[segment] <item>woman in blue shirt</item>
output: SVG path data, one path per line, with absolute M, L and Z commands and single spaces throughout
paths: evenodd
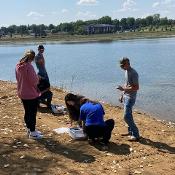
M 105 113 L 103 108 L 101 104 L 97 102 L 95 102 L 81 96 L 82 98 L 79 98 L 80 96 L 77 96 L 73 94 L 69 93 L 70 94 L 67 94 L 65 98 L 66 104 L 70 105 L 73 109 L 74 108 L 78 110 L 79 118 L 78 116 L 79 120 L 83 121 L 84 130 L 86 133 L 89 139 L 93 141 L 98 138 L 102 138 L 101 143 L 105 145 L 107 145 L 108 144 L 111 137 L 111 133 L 114 127 L 114 121 L 115 120 L 111 119 L 104 121 L 104 117 Z

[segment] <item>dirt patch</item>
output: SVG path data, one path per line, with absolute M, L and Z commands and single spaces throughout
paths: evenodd
M 53 129 L 60 127 L 67 127 L 67 123 L 69 120 L 67 115 L 54 115 L 45 109 L 38 111 L 37 118 L 37 129 L 43 132 L 44 138 L 38 141 L 32 140 L 27 138 L 23 120 L 23 109 L 20 101 L 16 94 L 16 84 L 10 82 L 0 81 L 0 135 L 0 174 L 3 175 L 10 174 L 17 175 L 52 174 L 57 175 L 61 174 L 82 175 L 94 175 L 99 174 L 103 175 L 110 174 L 108 175 L 118 174 L 124 175 L 141 174 L 150 175 L 155 174 L 164 175 L 175 174 L 175 128 L 174 124 L 170 122 L 168 123 L 155 119 L 148 115 L 137 112 L 134 113 L 135 120 L 140 131 L 142 138 L 140 142 L 132 143 L 127 140 L 127 137 L 122 137 L 120 133 L 125 133 L 127 129 L 122 117 L 122 109 L 118 107 L 114 107 L 108 104 L 103 104 L 106 112 L 106 118 L 112 117 L 117 122 L 113 131 L 109 151 L 101 151 L 101 147 L 97 145 L 95 146 L 89 145 L 87 141 L 73 141 L 68 134 L 61 134 L 59 135 L 53 132 Z M 64 100 L 65 92 L 58 89 L 53 88 L 53 102 L 56 104 L 64 104 Z

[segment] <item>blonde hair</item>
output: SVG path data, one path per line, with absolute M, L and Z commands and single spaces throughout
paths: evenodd
M 27 50 L 24 55 L 20 60 L 20 64 L 27 63 L 25 62 L 33 61 L 35 56 L 35 52 L 32 50 Z

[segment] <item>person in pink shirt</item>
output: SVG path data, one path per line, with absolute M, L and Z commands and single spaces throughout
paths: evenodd
M 32 65 L 33 64 L 31 64 L 35 57 L 35 52 L 32 50 L 28 50 L 20 60 L 19 63 L 18 62 L 15 69 L 17 84 L 17 90 L 18 96 L 21 100 L 23 104 L 24 110 L 25 110 L 24 119 L 27 129 L 27 131 L 29 138 L 38 139 L 42 138 L 41 132 L 35 130 L 36 120 L 37 108 L 38 102 L 38 98 L 40 94 L 40 93 L 37 88 L 37 85 L 39 80 L 37 75 Z

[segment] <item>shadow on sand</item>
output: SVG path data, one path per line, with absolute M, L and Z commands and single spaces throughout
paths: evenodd
M 113 142 L 110 142 L 109 144 L 109 148 L 106 150 L 108 153 L 112 153 L 118 155 L 126 155 L 130 154 L 130 149 L 129 151 L 130 146 L 126 144 L 117 144 Z M 101 151 L 103 151 L 102 146 L 100 144 L 96 143 L 95 144 L 91 144 L 91 146 L 93 146 L 97 149 Z
M 158 151 L 166 153 L 165 152 L 167 153 L 174 154 L 175 154 L 175 147 L 172 147 L 165 143 L 153 141 L 147 138 L 143 138 L 143 136 L 139 141 L 139 143 L 146 145 L 148 145 L 154 148 L 157 148 L 158 150 Z
M 40 140 L 38 140 L 39 143 L 44 145 L 46 149 L 53 153 L 57 154 L 62 155 L 67 158 L 70 159 L 74 160 L 76 162 L 86 163 L 90 163 L 95 161 L 95 157 L 89 154 L 84 153 L 82 150 L 74 149 L 75 148 L 70 148 L 61 144 L 57 141 L 56 141 L 51 138 L 44 138 Z
M 52 156 L 41 157 L 41 154 L 39 157 L 38 155 L 34 148 L 35 146 L 35 142 L 31 142 L 28 147 L 24 147 L 24 143 L 26 143 L 26 139 L 16 138 L 17 139 L 13 142 L 8 144 L 6 143 L 1 143 L 0 141 L 0 153 L 1 157 L 0 164 L 0 174 L 12 174 L 16 175 L 23 174 L 49 174 L 49 168 L 55 166 L 55 165 L 60 169 L 70 173 L 70 174 L 74 174 L 79 175 L 79 172 L 75 170 L 70 169 L 70 167 L 65 165 L 61 160 L 62 159 L 61 157 L 57 157 L 57 161 L 54 160 Z M 44 147 L 48 150 L 53 153 L 59 154 L 64 156 L 75 161 L 81 162 L 84 163 L 89 163 L 95 161 L 95 158 L 92 156 L 84 153 L 80 151 L 72 150 L 64 146 L 57 142 L 53 142 L 51 139 L 48 145 L 48 140 L 43 139 L 39 141 L 37 142 L 42 144 L 46 146 Z M 52 148 L 54 147 L 49 144 L 55 145 L 53 144 L 57 144 L 55 148 L 54 149 Z M 31 155 L 30 153 L 33 149 L 33 153 Z M 23 156 L 23 158 L 20 157 Z M 40 157 L 42 158 L 37 158 Z

